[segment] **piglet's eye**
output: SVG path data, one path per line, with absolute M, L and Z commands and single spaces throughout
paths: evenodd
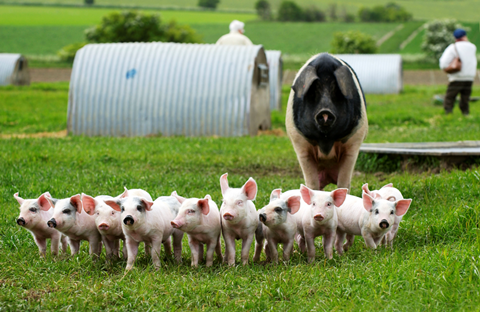
M 379 215 L 377 214 L 379 214 L 379 210 L 377 210 L 379 209 L 375 210 L 375 214 Z
M 243 201 L 239 200 L 239 202 L 238 200 L 236 204 L 239 206 L 242 206 L 243 205 Z
M 313 201 L 312 206 L 316 206 L 316 203 L 314 202 Z
M 329 201 L 327 204 L 328 207 L 331 207 L 332 205 L 331 201 L 330 203 Z
M 121 212 L 124 212 L 125 210 L 124 206 L 121 206 Z
M 34 212 L 34 213 L 38 211 L 37 210 L 36 208 L 30 208 L 29 211 Z
M 190 214 L 194 214 L 195 212 L 195 210 L 190 209 L 186 211 L 188 212 L 186 213 Z
M 394 213 L 393 209 L 391 212 L 392 216 Z
M 62 212 L 65 214 L 69 214 L 70 212 L 70 210 L 63 210 Z
M 282 212 L 282 208 L 278 207 L 277 206 L 274 210 L 275 212 L 280 213 Z
M 137 207 L 137 211 L 142 211 L 142 206 L 138 205 Z
M 113 211 L 110 213 L 113 215 L 116 213 Z

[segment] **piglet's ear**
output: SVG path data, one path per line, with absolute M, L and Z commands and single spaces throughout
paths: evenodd
M 393 183 L 391 183 L 384 185 L 381 189 L 385 188 L 389 188 L 390 186 L 390 188 L 393 187 Z
M 95 211 L 95 207 L 97 203 L 95 199 L 91 196 L 90 196 L 83 193 L 81 195 L 81 199 L 83 208 L 87 214 L 92 215 L 94 215 Z
M 288 198 L 286 203 L 289 211 L 292 215 L 298 212 L 299 209 L 301 204 L 301 197 L 299 196 L 292 196 Z
M 396 209 L 395 214 L 398 216 L 402 216 L 406 213 L 409 208 L 412 201 L 412 199 L 402 199 L 396 202 Z
M 203 198 L 205 199 L 212 200 L 211 196 L 208 194 Z
M 153 204 L 154 204 L 153 202 L 143 198 L 140 200 L 142 200 L 144 204 L 147 211 L 151 211 L 152 209 Z
M 281 194 L 281 189 L 276 189 L 271 192 L 270 201 L 280 198 Z
M 18 192 L 14 194 L 14 197 L 20 205 L 22 205 L 24 201 L 24 199 L 18 196 L 19 194 Z
M 208 215 L 210 209 L 209 204 L 209 200 L 207 199 L 200 199 L 197 204 L 201 211 L 203 215 Z
M 82 203 L 80 194 L 76 194 L 70 198 L 70 204 L 74 207 L 76 208 L 77 213 L 81 213 L 82 209 Z
M 250 177 L 246 183 L 242 186 L 242 191 L 245 193 L 248 200 L 255 200 L 257 192 L 257 185 L 254 179 Z
M 340 90 L 345 97 L 346 99 L 351 100 L 354 98 L 354 92 L 358 92 L 358 88 L 355 83 L 353 76 L 353 74 L 350 69 L 346 66 L 342 65 L 336 70 L 334 72 L 338 86 L 339 86 Z
M 374 203 L 374 199 L 369 195 L 364 192 L 362 194 L 363 204 L 364 208 L 369 212 L 370 212 L 372 208 Z
M 49 206 L 54 208 L 57 201 L 57 199 L 51 198 L 53 197 L 47 195 L 47 196 L 43 197 L 48 201 L 48 203 L 51 205 Z M 42 210 L 46 210 L 45 211 L 49 209 L 45 209 L 48 207 L 46 206 L 40 206 Z
M 220 183 L 222 195 L 225 195 L 226 192 L 229 188 L 228 181 L 227 176 L 228 178 L 228 173 L 224 173 L 220 178 Z
M 368 187 L 368 183 L 365 183 L 362 187 L 362 191 L 366 193 L 367 194 L 372 195 Z
M 124 198 L 128 197 L 128 190 L 124 185 L 124 192 L 118 196 L 116 197 L 120 198 Z
M 300 190 L 301 196 L 303 200 L 307 205 L 311 205 L 312 190 L 307 187 L 306 186 L 302 184 L 300 188 Z
M 117 211 L 121 211 L 120 205 L 120 201 L 116 200 L 105 200 L 104 202 L 113 209 Z
M 181 204 L 187 199 L 183 197 L 178 195 L 176 191 L 173 191 L 171 194 L 172 197 L 176 198 L 179 202 Z
M 316 68 L 312 66 L 306 66 L 295 80 L 294 85 L 293 83 L 292 89 L 295 93 L 295 96 L 299 99 L 303 99 L 303 98 L 308 91 L 311 86 L 315 81 L 319 79 L 316 72 Z
M 340 207 L 344 202 L 347 196 L 348 190 L 347 188 L 340 188 L 335 190 L 330 193 L 331 197 L 333 198 L 334 204 L 336 207 Z
M 37 199 L 37 203 L 41 209 L 42 210 L 47 211 L 53 207 L 54 207 L 48 199 L 49 198 L 51 198 L 51 196 L 49 192 L 45 192 Z

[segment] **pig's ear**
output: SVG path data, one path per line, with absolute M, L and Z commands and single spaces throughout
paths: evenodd
M 398 216 L 402 216 L 406 213 L 409 208 L 412 201 L 412 199 L 402 199 L 396 202 L 396 209 L 395 214 Z
M 76 208 L 77 213 L 81 213 L 82 209 L 82 203 L 80 194 L 76 194 L 70 198 L 70 204 L 74 207 Z
M 118 200 L 112 199 L 114 200 L 105 200 L 104 202 L 113 209 L 117 211 L 121 211 L 120 205 L 120 201 Z
M 220 183 L 222 195 L 225 195 L 225 193 L 229 188 L 227 176 L 228 176 L 228 173 L 224 173 L 220 178 Z
M 205 199 L 212 200 L 211 196 L 208 194 L 203 198 Z
M 120 198 L 124 198 L 128 197 L 128 190 L 124 185 L 124 192 L 118 196 L 116 197 Z
M 362 191 L 366 193 L 367 194 L 371 195 L 372 194 L 369 189 L 368 187 L 368 183 L 365 183 L 362 187 Z
M 83 193 L 81 195 L 81 199 L 83 208 L 87 214 L 92 215 L 94 215 L 95 211 L 95 207 L 97 203 L 95 199 L 91 196 L 90 196 Z
M 24 201 L 24 199 L 18 196 L 19 194 L 18 192 L 14 194 L 14 197 L 20 205 L 22 205 Z
M 369 195 L 364 192 L 362 194 L 363 204 L 364 208 L 369 212 L 370 212 L 372 208 L 374 203 L 374 199 Z
M 347 196 L 348 190 L 347 188 L 340 188 L 331 192 L 331 197 L 333 198 L 334 204 L 336 207 L 340 207 L 344 202 Z
M 143 198 L 141 199 L 145 205 L 145 207 L 147 211 L 151 211 L 152 210 L 151 206 L 152 207 L 154 203 L 151 201 L 147 200 Z
M 248 200 L 255 200 L 257 192 L 257 185 L 254 179 L 250 177 L 246 183 L 242 186 L 242 190 L 246 195 Z
M 281 194 L 281 189 L 276 189 L 271 192 L 270 201 L 280 198 Z
M 53 204 L 50 203 L 49 198 L 51 198 L 51 196 L 49 192 L 45 192 L 37 199 L 37 203 L 41 209 L 42 210 L 47 211 L 53 207 L 54 207 Z
M 50 205 L 50 207 L 53 207 L 54 208 L 56 204 L 57 200 L 57 199 L 52 198 L 52 197 L 47 195 L 46 197 L 45 195 L 45 199 L 47 199 L 47 200 Z M 47 210 L 49 209 L 46 209 L 46 205 L 45 207 L 41 206 L 42 210 Z
M 208 215 L 210 209 L 209 204 L 209 200 L 207 199 L 202 199 L 198 201 L 197 205 L 200 209 L 201 211 L 204 215 Z
M 292 215 L 298 212 L 299 208 L 300 208 L 301 202 L 300 203 L 301 197 L 299 196 L 292 196 L 288 198 L 286 203 L 288 208 L 288 210 Z
M 385 188 L 389 188 L 390 186 L 390 188 L 393 187 L 393 183 L 391 183 L 384 185 L 381 189 Z
M 303 98 L 313 83 L 315 81 L 319 79 L 317 75 L 316 68 L 312 66 L 306 66 L 300 74 L 296 79 L 293 86 L 292 85 L 292 89 L 295 93 L 295 96 L 300 99 L 304 99 Z
M 187 199 L 183 197 L 178 195 L 176 191 L 173 191 L 171 194 L 172 197 L 176 198 L 179 202 L 181 204 Z
M 300 190 L 301 196 L 303 200 L 307 205 L 311 205 L 312 190 L 305 186 L 306 185 L 301 184 Z
M 347 66 L 342 65 L 338 69 L 334 71 L 334 74 L 336 78 L 337 83 L 342 93 L 348 100 L 352 100 L 354 97 L 354 92 L 358 92 L 358 89 L 355 83 L 352 72 L 350 70 Z

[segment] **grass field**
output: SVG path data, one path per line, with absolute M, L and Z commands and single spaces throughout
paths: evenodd
M 133 271 L 124 277 L 125 261 L 105 262 L 104 254 L 96 263 L 88 256 L 87 244 L 83 244 L 79 255 L 40 258 L 31 236 L 14 222 L 19 212 L 13 194 L 18 191 L 23 198 L 35 197 L 47 190 L 55 197 L 61 198 L 82 192 L 93 195 L 120 193 L 125 185 L 130 188 L 142 187 L 155 197 L 176 191 L 183 196 L 199 197 L 208 193 L 219 205 L 221 197 L 218 179 L 221 174 L 229 172 L 230 186 L 239 187 L 252 175 L 258 183 L 257 209 L 266 204 L 271 190 L 280 187 L 285 190 L 297 188 L 303 179 L 288 137 L 259 136 L 235 138 L 195 138 L 173 137 L 130 138 L 70 137 L 59 139 L 0 139 L 0 304 L 1 310 L 214 310 L 343 310 L 425 310 L 470 311 L 478 309 L 480 302 L 480 182 L 480 174 L 477 167 L 467 171 L 413 174 L 401 170 L 390 174 L 357 173 L 352 182 L 352 194 L 359 196 L 361 184 L 368 182 L 372 190 L 392 181 L 407 198 L 413 198 L 413 205 L 403 220 L 393 249 L 368 250 L 360 237 L 343 258 L 335 254 L 333 260 L 325 260 L 317 238 L 316 262 L 310 266 L 296 248 L 290 263 L 276 265 L 254 264 L 230 268 L 217 262 L 211 267 L 189 268 L 190 254 L 185 238 L 181 266 L 164 260 L 161 269 L 155 272 L 149 258 L 140 252 Z M 478 138 L 480 109 L 476 103 L 471 106 L 472 117 L 462 118 L 457 108 L 452 116 L 444 116 L 441 107 L 431 105 L 430 98 L 434 93 L 443 92 L 444 88 L 422 87 L 409 87 L 400 95 L 367 96 L 370 128 L 368 142 L 459 140 Z M 60 130 L 65 126 L 67 84 L 42 84 L 29 87 L 0 87 L 0 119 L 0 134 Z M 282 127 L 281 113 L 276 113 L 276 127 Z M 284 88 L 284 101 L 288 89 Z M 480 94 L 477 86 L 474 94 Z

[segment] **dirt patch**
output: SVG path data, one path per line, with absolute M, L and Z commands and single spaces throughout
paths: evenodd
M 72 70 L 71 68 L 29 68 L 31 82 L 59 82 L 70 81 L 71 74 Z
M 269 130 L 259 130 L 257 133 L 258 136 L 267 135 L 275 136 L 279 137 L 283 137 L 287 135 L 286 134 L 283 129 L 279 128 L 275 129 Z
M 67 136 L 67 130 L 61 130 L 63 131 L 55 132 L 44 132 L 28 134 L 0 134 L 0 138 L 2 139 L 21 138 L 62 138 Z

